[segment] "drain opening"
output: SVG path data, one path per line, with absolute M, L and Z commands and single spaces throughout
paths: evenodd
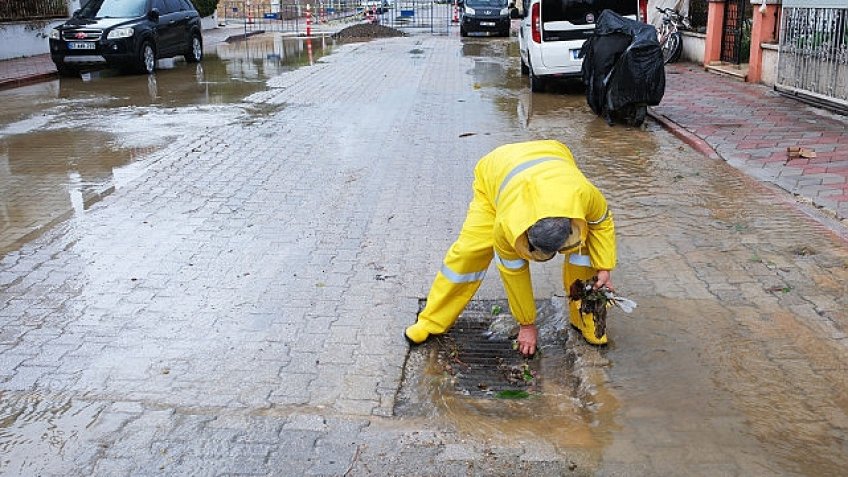
M 572 373 L 574 356 L 566 353 L 566 341 L 570 338 L 563 318 L 562 299 L 537 300 L 537 326 L 539 330 L 538 352 L 533 358 L 525 358 L 513 346 L 519 328 L 511 314 L 506 300 L 474 300 L 469 303 L 452 328 L 444 335 L 431 337 L 425 345 L 411 348 L 406 360 L 402 382 L 395 403 L 395 415 L 427 415 L 433 408 L 435 396 L 446 393 L 462 397 L 489 400 L 535 398 L 554 388 L 554 393 L 561 394 L 563 389 L 576 390 L 577 382 Z M 422 299 L 419 303 L 419 312 L 427 302 Z
M 505 310 L 505 303 L 490 301 L 476 301 L 469 305 L 449 332 L 434 339 L 433 345 L 437 348 L 437 365 L 445 372 L 451 375 L 455 390 L 463 395 L 505 398 L 524 398 L 541 390 L 540 361 L 541 353 L 529 358 L 523 357 L 516 349 L 515 344 L 518 328 L 511 314 L 493 314 L 493 310 Z

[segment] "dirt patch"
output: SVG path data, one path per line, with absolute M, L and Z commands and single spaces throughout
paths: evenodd
M 334 34 L 332 38 L 346 40 L 364 40 L 377 38 L 400 37 L 406 35 L 399 30 L 378 24 L 367 23 L 363 23 L 350 26 Z

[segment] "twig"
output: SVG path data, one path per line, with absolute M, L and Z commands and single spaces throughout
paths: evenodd
M 352 461 L 347 469 L 343 475 L 346 477 L 349 475 L 359 458 L 361 445 L 357 445 L 356 451 Z

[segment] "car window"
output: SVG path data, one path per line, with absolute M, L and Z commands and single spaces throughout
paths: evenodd
M 157 9 L 161 15 L 163 15 L 169 12 L 164 2 L 164 0 L 153 0 L 151 4 L 151 9 Z
M 166 8 L 169 13 L 176 12 L 183 10 L 182 3 L 177 0 L 165 0 Z
M 80 9 L 78 16 L 85 18 L 125 18 L 142 16 L 146 14 L 146 0 L 91 0 Z
M 465 0 L 465 4 L 470 7 L 475 8 L 483 8 L 487 7 L 494 8 L 503 8 L 507 7 L 507 0 Z
M 194 11 L 195 7 L 193 6 L 189 0 L 180 0 L 183 6 L 183 10 L 188 11 Z
M 610 9 L 623 16 L 636 14 L 637 4 L 636 0 L 542 0 L 542 14 L 545 22 L 566 20 L 574 24 L 580 24 L 593 23 L 604 9 Z

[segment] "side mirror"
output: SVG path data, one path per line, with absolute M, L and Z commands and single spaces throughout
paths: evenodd
M 158 22 L 160 17 L 160 13 L 158 9 L 159 8 L 154 8 L 148 12 L 147 17 L 150 21 L 154 22 Z
M 81 9 L 78 9 L 74 11 L 72 15 L 73 18 L 77 18 L 79 16 L 80 10 Z

